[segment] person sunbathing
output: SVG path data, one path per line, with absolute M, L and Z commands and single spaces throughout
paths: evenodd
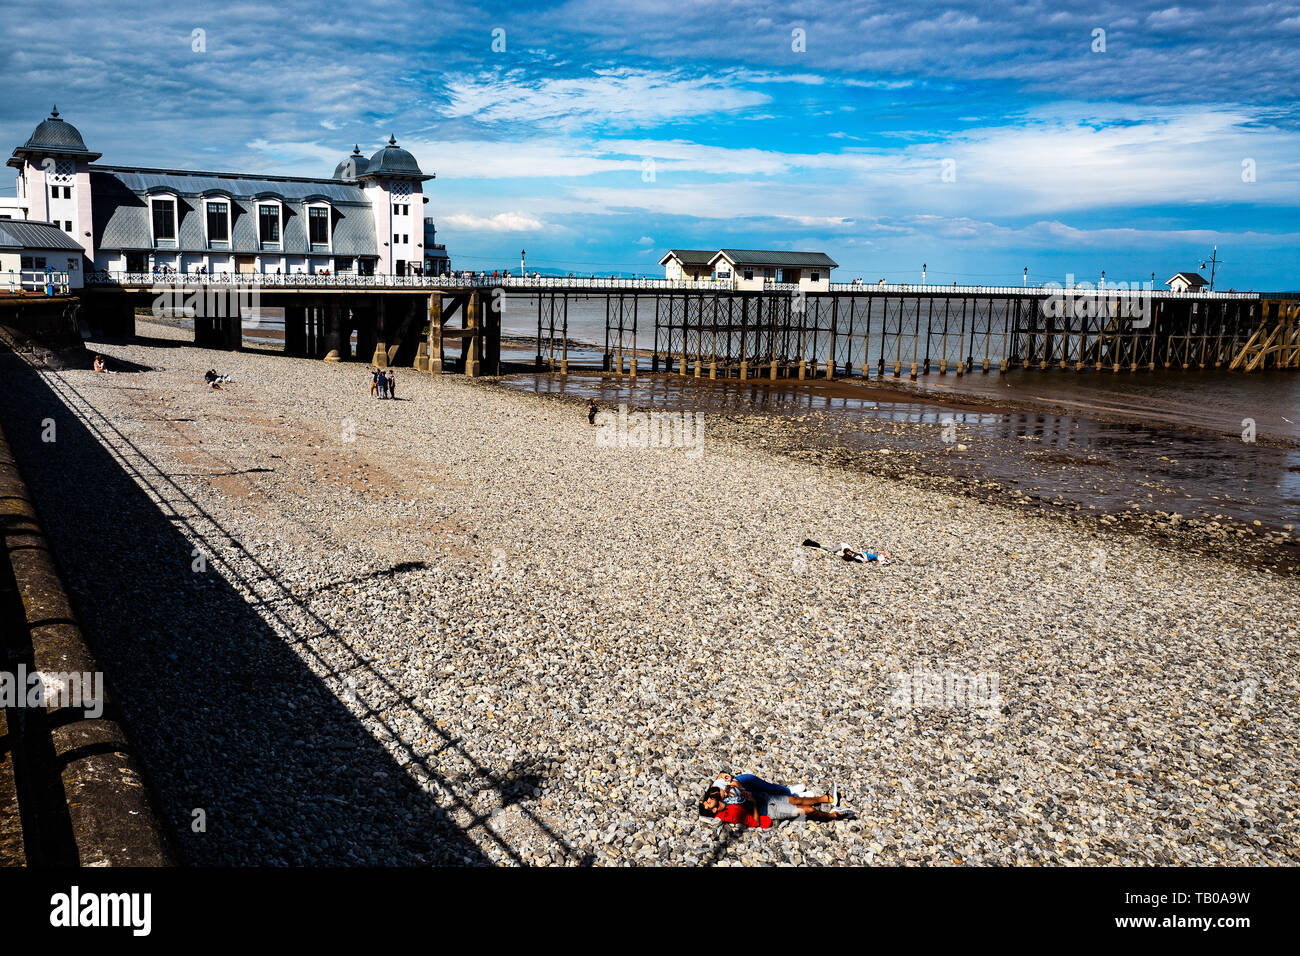
M 743 774 L 738 777 L 721 774 L 708 789 L 699 805 L 699 815 L 723 822 L 757 828 L 770 828 L 774 821 L 796 819 L 803 815 L 812 820 L 854 819 L 856 815 L 850 810 L 822 810 L 821 805 L 838 806 L 839 799 L 838 788 L 833 786 L 831 792 L 821 795 L 798 795 L 791 788 L 769 783 L 749 774 Z
M 832 552 L 846 561 L 854 561 L 862 563 L 876 562 L 883 565 L 891 561 L 891 555 L 887 553 L 878 554 L 855 550 L 846 543 L 841 543 L 840 547 Z

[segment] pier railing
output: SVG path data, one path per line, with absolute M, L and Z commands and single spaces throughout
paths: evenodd
M 85 275 L 86 286 L 115 286 L 176 285 L 187 286 L 255 285 L 261 288 L 309 289 L 314 288 L 402 289 L 423 290 L 441 289 L 582 290 L 627 292 L 692 291 L 721 293 L 738 291 L 730 281 L 608 277 L 448 275 L 403 275 L 224 273 L 174 273 L 91 271 Z M 1132 296 L 1213 301 L 1261 299 L 1260 292 L 1181 292 L 1135 288 L 1113 285 L 1097 287 L 1086 284 L 1063 287 L 1055 284 L 1011 286 L 856 283 L 829 283 L 826 290 L 804 289 L 805 294 L 818 291 L 854 295 L 882 295 L 1038 297 L 1052 295 L 1115 297 Z M 801 288 L 799 284 L 765 280 L 761 292 L 797 294 Z
M 288 288 L 435 289 L 490 289 L 497 288 L 522 290 L 583 289 L 620 291 L 647 290 L 727 291 L 731 287 L 725 283 L 709 281 L 642 278 L 535 276 L 537 277 L 461 275 L 419 276 L 331 274 L 205 273 L 172 273 L 93 271 L 86 274 L 86 285 L 104 287 L 132 287 L 160 285 L 204 286 L 254 285 L 264 288 Z
M 57 272 L 42 270 L 8 270 L 0 275 L 0 287 L 9 292 L 33 291 L 38 292 L 43 291 L 47 294 L 67 294 L 69 290 L 69 276 L 67 272 Z

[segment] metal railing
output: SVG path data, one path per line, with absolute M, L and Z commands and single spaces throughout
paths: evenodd
M 173 285 L 187 286 L 256 285 L 263 288 L 479 288 L 534 289 L 566 288 L 627 290 L 632 289 L 662 290 L 666 289 L 713 290 L 729 288 L 727 284 L 711 281 L 602 277 L 573 278 L 550 276 L 511 277 L 476 275 L 411 276 L 332 274 L 326 275 L 302 273 L 284 274 L 222 272 L 214 274 L 184 273 L 124 272 L 97 270 L 86 273 L 85 283 L 92 286 L 116 286 Z
M 10 270 L 0 274 L 0 281 L 9 292 L 30 291 L 43 292 L 48 295 L 67 294 L 69 290 L 69 274 L 65 272 L 58 272 L 43 270 Z
M 1191 297 L 1207 299 L 1246 300 L 1259 299 L 1261 294 L 1250 292 L 1211 292 L 1207 290 L 1182 292 L 1128 287 L 1118 285 L 1097 287 L 1086 285 L 1065 286 L 1058 284 L 1036 284 L 1017 286 L 1000 286 L 864 283 L 829 283 L 829 290 L 838 293 L 865 293 L 943 295 L 984 295 L 1007 296 L 1026 295 L 1123 296 L 1147 296 L 1182 299 Z M 793 283 L 778 283 L 772 280 L 765 280 L 764 291 L 796 292 L 800 287 Z
M 435 276 L 405 275 L 223 273 L 211 274 L 91 271 L 84 276 L 87 286 L 128 286 L 159 285 L 191 287 L 233 285 L 255 285 L 261 288 L 336 288 L 423 289 L 500 288 L 508 290 L 582 289 L 624 291 L 735 291 L 731 280 L 673 280 L 653 278 L 534 276 L 495 276 L 463 273 Z M 1225 300 L 1260 299 L 1260 293 L 1226 292 L 1183 292 L 1113 287 L 1094 288 L 1087 286 L 1063 287 L 1056 285 L 1005 286 L 829 283 L 826 291 L 837 293 L 871 293 L 897 295 L 989 295 L 998 296 L 1049 295 L 1219 299 Z M 767 279 L 763 284 L 763 292 L 798 293 L 800 285 Z

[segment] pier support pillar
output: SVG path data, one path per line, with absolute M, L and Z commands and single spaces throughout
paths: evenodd
M 739 368 L 739 377 L 742 382 L 748 379 L 748 362 L 745 360 L 741 360 Z
M 716 360 L 709 362 L 709 380 L 716 380 L 717 376 L 717 365 Z
M 344 340 L 344 331 L 342 327 L 342 320 L 341 309 L 336 297 L 331 296 L 329 304 L 326 309 L 326 329 L 324 346 L 325 350 L 324 361 L 331 362 L 338 362 L 343 360 L 343 353 L 349 348 Z M 315 309 L 319 310 L 321 306 L 317 305 Z
M 833 358 L 826 363 L 825 373 L 824 376 L 825 380 L 830 381 L 835 378 L 835 368 Z
M 464 374 L 468 377 L 478 377 L 481 373 L 482 350 L 480 341 L 481 335 L 481 315 L 482 303 L 480 294 L 476 291 L 471 293 L 467 298 L 465 304 L 465 329 L 473 329 L 475 334 L 468 337 L 465 342 Z
M 388 358 L 387 341 L 389 336 L 387 325 L 387 296 L 378 294 L 375 315 L 375 330 L 376 340 L 371 360 L 371 364 L 383 369 L 388 367 Z
M 800 381 L 805 380 L 807 370 L 806 365 L 807 365 L 806 360 L 801 360 L 798 365 L 798 371 L 797 376 Z
M 778 362 L 774 359 L 770 365 L 770 379 L 773 381 L 777 380 L 778 376 Z
M 441 374 L 443 370 L 442 302 L 440 294 L 435 293 L 429 296 L 427 304 L 429 325 L 428 348 L 428 363 L 427 370 L 432 374 Z

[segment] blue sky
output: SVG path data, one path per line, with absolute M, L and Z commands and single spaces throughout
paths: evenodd
M 1150 280 L 1195 267 L 1219 244 L 1221 288 L 1296 289 L 1300 280 L 1300 3 L 1102 3 L 1062 9 L 1045 3 L 894 4 L 813 2 L 792 6 L 730 0 L 702 4 L 596 0 L 544 4 L 402 3 L 168 3 L 51 3 L 24 12 L 9 2 L 0 43 L 0 138 L 20 145 L 54 102 L 108 163 L 327 176 L 356 141 L 370 153 L 393 135 L 439 178 L 426 185 L 440 234 L 459 268 L 517 267 L 521 247 L 532 267 L 549 270 L 651 272 L 667 247 L 823 249 L 841 263 L 836 279 L 919 281 L 923 262 L 931 281 L 1019 284 L 1025 266 L 1036 280 Z

